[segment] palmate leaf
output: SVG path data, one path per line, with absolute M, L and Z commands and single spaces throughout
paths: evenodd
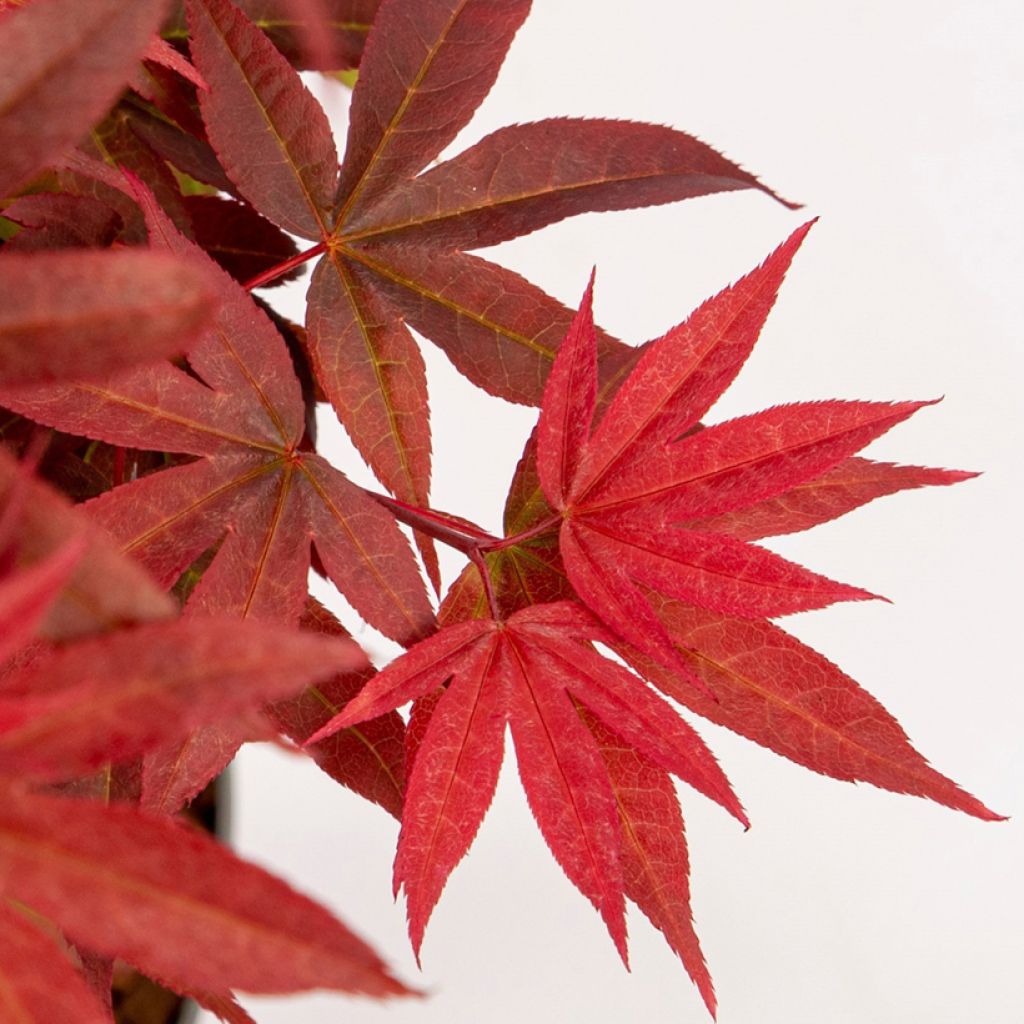
M 621 384 L 598 388 L 602 374 L 588 288 L 549 378 L 537 430 L 519 463 L 506 506 L 506 542 L 484 554 L 491 581 L 490 599 L 475 567 L 468 568 L 446 597 L 440 616 L 448 632 L 487 619 L 489 603 L 513 619 L 541 602 L 583 600 L 621 639 L 611 645 L 639 674 L 691 709 L 817 772 L 924 797 L 989 821 L 1000 817 L 928 765 L 883 707 L 832 664 L 766 620 L 791 602 L 865 595 L 813 576 L 744 542 L 825 522 L 880 496 L 908 488 L 957 482 L 973 474 L 876 463 L 852 454 L 922 404 L 831 402 L 798 404 L 704 428 L 699 421 L 740 369 L 749 353 L 805 226 L 753 273 L 701 306 L 687 321 L 643 349 Z M 620 862 L 625 892 L 666 936 L 714 1013 L 714 993 L 693 927 L 689 907 L 688 861 L 678 806 L 665 772 L 621 725 L 594 718 L 597 707 L 576 708 L 600 745 L 620 821 Z M 414 705 L 415 738 L 423 743 L 451 685 Z M 695 587 L 693 572 L 711 564 L 716 569 L 714 586 Z M 618 667 L 605 661 L 603 675 L 613 681 Z
M 295 623 L 305 605 L 311 542 L 327 571 L 366 620 L 394 639 L 409 643 L 430 626 L 433 615 L 410 549 L 389 514 L 317 455 L 299 450 L 305 420 L 299 386 L 281 336 L 240 287 L 175 230 L 150 197 L 141 190 L 154 248 L 174 252 L 211 277 L 223 299 L 215 325 L 189 353 L 190 367 L 204 384 L 168 364 L 116 375 L 97 383 L 75 383 L 49 389 L 4 389 L 3 402 L 42 422 L 112 443 L 202 456 L 197 461 L 156 473 L 116 489 L 89 504 L 91 514 L 168 586 L 207 550 L 220 545 L 190 603 L 199 609 Z
M 324 121 L 288 64 L 229 0 L 190 0 L 193 59 L 212 89 L 200 99 L 211 139 L 229 176 L 261 212 L 327 248 L 312 277 L 307 318 L 310 352 L 316 376 L 360 452 L 379 478 L 398 498 L 421 507 L 429 503 L 430 439 L 426 382 L 422 359 L 404 320 L 441 346 L 459 370 L 489 392 L 514 401 L 538 404 L 551 363 L 572 314 L 517 274 L 461 251 L 521 235 L 576 213 L 662 203 L 728 189 L 763 188 L 756 179 L 690 136 L 663 127 L 626 122 L 559 119 L 504 129 L 455 158 L 415 178 L 458 134 L 492 86 L 512 38 L 529 11 L 529 0 L 388 0 L 381 4 L 366 47 L 352 101 L 348 139 L 336 197 L 324 222 L 329 173 L 321 159 L 332 143 Z M 266 159 L 251 161 L 252 143 L 266 150 Z M 610 338 L 603 338 L 605 348 L 622 348 Z
M 599 749 L 576 712 L 577 701 L 661 769 L 675 774 L 746 823 L 746 818 L 723 773 L 697 734 L 637 677 L 595 652 L 588 641 L 609 639 L 605 632 L 578 604 L 565 602 L 528 607 L 501 623 L 481 618 L 447 626 L 376 675 L 343 712 L 311 738 L 314 743 L 341 729 L 432 694 L 445 682 L 449 684 L 433 706 L 424 733 L 417 735 L 395 868 L 395 886 L 406 890 L 411 938 L 418 952 L 429 916 L 451 871 L 468 850 L 492 797 L 502 759 L 505 724 L 510 725 L 524 788 L 543 835 L 568 876 L 599 911 L 625 959 L 623 888 L 616 798 Z
M 167 363 L 87 383 L 64 383 L 55 388 L 11 388 L 4 391 L 3 403 L 50 425 L 116 444 L 203 456 L 199 460 L 152 474 L 101 496 L 88 505 L 92 516 L 168 587 L 205 552 L 217 550 L 190 599 L 186 615 L 229 614 L 295 624 L 305 605 L 312 544 L 325 570 L 366 620 L 397 641 L 409 644 L 431 627 L 433 614 L 411 550 L 390 514 L 318 455 L 300 450 L 304 429 L 304 408 L 297 379 L 281 336 L 244 291 L 176 230 L 140 185 L 137 196 L 145 209 L 153 247 L 176 255 L 211 280 L 223 299 L 214 327 L 189 352 L 189 366 L 204 384 Z M 144 805 L 174 812 L 228 764 L 242 742 L 254 736 L 249 722 L 205 727 L 182 742 L 147 755 L 143 788 Z
M 678 656 L 643 591 L 645 587 L 714 611 L 761 619 L 814 608 L 836 601 L 871 597 L 867 592 L 825 579 L 770 552 L 725 535 L 679 526 L 687 518 L 745 508 L 822 474 L 920 407 L 921 403 L 825 402 L 781 407 L 687 434 L 735 376 L 753 345 L 794 252 L 808 230 L 806 225 L 756 270 L 699 308 L 687 321 L 647 347 L 591 433 L 596 401 L 596 339 L 586 299 L 549 380 L 538 426 L 537 461 L 539 480 L 550 505 L 561 515 L 559 550 L 575 592 L 620 636 L 670 667 L 680 667 Z

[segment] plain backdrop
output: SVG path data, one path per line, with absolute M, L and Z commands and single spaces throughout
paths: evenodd
M 894 712 L 931 762 L 1005 815 L 1022 813 L 1020 467 L 1022 205 L 1022 21 L 1019 3 L 892 0 L 841 5 L 816 2 L 614 3 L 607 0 L 548 0 L 537 8 L 516 40 L 496 87 L 452 153 L 503 124 L 557 115 L 623 117 L 664 123 L 698 135 L 807 209 L 792 214 L 758 193 L 725 195 L 642 211 L 578 217 L 488 253 L 573 305 L 597 263 L 596 316 L 606 328 L 634 345 L 660 333 L 759 261 L 809 215 L 821 218 L 798 255 L 754 356 L 710 419 L 723 419 L 785 400 L 945 398 L 873 445 L 868 454 L 889 460 L 983 470 L 983 477 L 955 487 L 897 494 L 806 534 L 770 544 L 816 570 L 891 598 L 792 617 L 785 626 L 844 667 Z M 722 1024 L 1014 1024 L 1024 1019 L 1020 819 L 989 825 L 926 802 L 818 777 L 720 729 L 702 725 L 754 821 L 749 833 L 694 793 L 681 793 L 692 851 L 694 912 L 718 990 Z M 668 1024 L 707 1019 L 695 989 L 657 932 L 636 912 L 630 918 L 632 973 L 624 971 L 597 916 L 556 867 L 529 816 L 509 753 L 496 800 L 470 854 L 455 872 L 428 930 L 420 975 L 404 934 L 404 908 L 389 895 L 396 822 L 329 781 L 302 758 L 257 745 L 242 752 L 234 779 L 232 841 L 241 852 L 322 900 L 380 949 L 404 980 L 428 990 L 429 998 L 381 1005 L 335 995 L 243 1000 L 262 1024 L 482 1024 L 638 1022 Z M 488 398 L 459 377 L 426 342 L 434 426 L 435 504 L 497 530 L 508 479 L 537 412 Z M 341 431 L 323 417 L 327 454 L 356 479 L 367 480 Z M 347 94 L 321 91 L 343 140 Z M 381 660 L 393 652 L 364 631 L 360 636 Z M 286 300 L 298 316 L 304 282 Z

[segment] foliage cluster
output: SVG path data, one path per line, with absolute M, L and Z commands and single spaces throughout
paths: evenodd
M 114 962 L 124 962 L 231 1021 L 248 1020 L 231 991 L 290 992 L 318 986 L 382 997 L 409 993 L 366 944 L 322 908 L 177 819 L 247 741 L 273 739 L 303 748 L 330 776 L 401 820 L 394 884 L 404 890 L 415 951 L 451 871 L 469 849 L 492 798 L 509 731 L 526 797 L 554 858 L 599 913 L 625 961 L 625 901 L 635 902 L 678 955 L 713 1015 L 716 996 L 691 919 L 687 847 L 674 776 L 747 825 L 745 812 L 713 754 L 676 706 L 729 728 L 816 772 L 928 798 L 986 820 L 997 816 L 927 764 L 886 710 L 847 675 L 770 620 L 869 594 L 797 566 L 755 542 L 812 527 L 900 489 L 956 483 L 972 474 L 869 461 L 857 452 L 926 403 L 798 402 L 708 426 L 703 419 L 746 362 L 808 223 L 753 270 L 652 342 L 631 348 L 593 324 L 590 286 L 575 314 L 520 276 L 471 253 L 579 213 L 660 204 L 741 188 L 776 194 L 702 142 L 673 129 L 627 121 L 559 119 L 509 126 L 437 164 L 492 86 L 530 0 L 35 0 L 0 6 L 0 403 L 7 412 L 0 458 L 0 654 L 0 1017 L 22 1021 L 110 1021 Z M 540 409 L 508 493 L 503 538 L 430 505 L 431 431 L 421 337 L 439 346 L 462 374 L 494 397 Z M 310 570 L 329 579 L 363 621 L 408 650 L 379 671 L 307 588 Z M 329 403 L 383 490 L 358 487 L 317 450 L 316 405 Z M 347 144 L 340 163 L 327 117 L 298 74 L 355 70 Z M 276 313 L 272 289 L 311 265 L 305 325 Z M 466 570 L 443 592 L 436 543 L 465 554 Z

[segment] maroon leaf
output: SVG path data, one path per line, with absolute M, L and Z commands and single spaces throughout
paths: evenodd
M 344 232 L 350 240 L 386 234 L 398 242 L 442 248 L 474 249 L 499 243 L 580 213 L 622 209 L 666 203 L 728 190 L 757 188 L 779 199 L 753 177 L 697 139 L 667 127 L 623 121 L 557 118 L 499 129 L 468 150 L 412 180 L 395 186 L 367 213 L 349 218 Z
M 190 196 L 185 199 L 185 207 L 190 217 L 195 241 L 214 259 L 238 281 L 244 282 L 297 254 L 297 248 L 293 240 L 246 205 L 216 196 Z M 297 272 L 277 278 L 274 283 L 290 280 Z
M 201 90 L 208 91 L 209 87 L 189 61 L 172 46 L 160 37 L 154 37 L 148 44 L 143 54 L 143 60 L 151 61 L 177 73 Z
M 429 413 L 425 367 L 417 345 L 390 303 L 368 286 L 365 272 L 331 253 L 318 265 L 310 285 L 308 327 L 314 371 L 351 438 L 379 479 L 400 499 L 416 506 L 428 506 L 431 464 Z
M 0 311 L 0 379 L 6 385 L 72 377 L 95 377 L 119 368 L 180 353 L 188 348 L 211 318 L 216 300 L 211 286 L 197 270 L 170 254 L 138 251 L 104 252 L 68 252 L 9 254 L 0 257 L 0 270 L 8 290 Z
M 11 194 L 32 175 L 80 139 L 109 108 L 126 82 L 169 6 L 168 0 L 136 0 L 128 5 L 118 0 L 40 0 L 0 21 L 0 197 Z
M 327 233 L 325 211 L 333 199 L 338 160 L 326 115 L 273 44 L 228 0 L 187 0 L 193 61 L 211 89 L 198 97 L 211 142 L 230 178 L 259 211 L 294 234 L 318 239 Z
M 385 190 L 422 169 L 455 137 L 490 90 L 514 34 L 529 12 L 530 0 L 384 0 L 370 33 L 361 66 L 359 87 L 353 93 L 348 140 L 339 188 L 339 223 L 371 206 Z
M 381 806 L 397 818 L 401 817 L 405 784 L 404 743 L 405 725 L 398 713 L 392 712 L 338 732 L 319 742 L 306 747 L 306 751 L 326 773 L 340 783 Z M 348 669 L 310 687 L 297 697 L 272 704 L 266 711 L 285 735 L 302 744 L 339 713 L 373 676 L 374 671 L 368 660 L 360 655 L 359 661 Z M 348 637 L 347 633 L 332 615 L 313 599 L 309 599 L 301 620 L 302 628 L 325 636 Z
M 92 197 L 45 193 L 20 197 L 4 209 L 4 217 L 20 225 L 22 229 L 4 245 L 8 253 L 79 247 L 104 247 L 113 242 L 120 228 L 120 217 L 107 205 Z

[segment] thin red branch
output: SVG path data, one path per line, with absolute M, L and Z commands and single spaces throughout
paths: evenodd
M 326 242 L 321 242 L 316 245 L 295 255 L 284 261 L 271 267 L 252 278 L 244 284 L 245 289 L 249 291 L 266 285 L 326 251 Z

